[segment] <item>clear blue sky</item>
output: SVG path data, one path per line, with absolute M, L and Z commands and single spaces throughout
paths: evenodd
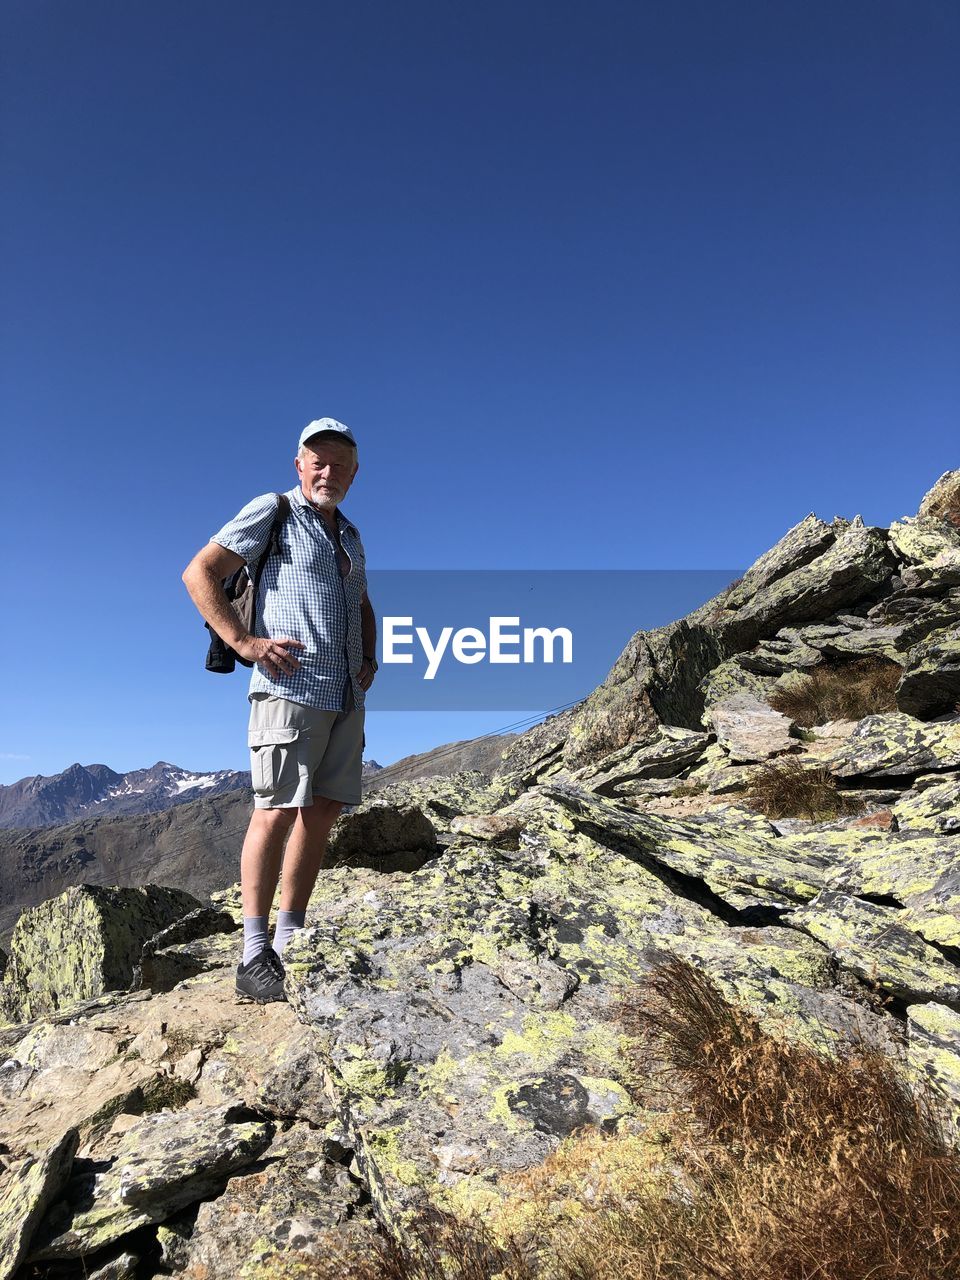
M 245 767 L 245 680 L 202 672 L 203 630 L 179 580 L 185 561 L 252 495 L 292 485 L 295 438 L 308 419 L 330 413 L 356 429 L 362 468 L 343 508 L 361 529 L 370 565 L 385 568 L 743 568 L 810 510 L 883 524 L 915 509 L 923 492 L 958 456 L 958 8 L 950 2 L 538 2 L 218 3 L 7 0 L 2 12 L 3 498 L 6 676 L 0 723 L 0 782 L 98 760 L 124 770 L 165 758 L 193 768 Z M 516 713 L 431 716 L 378 712 L 370 698 L 366 752 L 382 761 L 509 723 Z

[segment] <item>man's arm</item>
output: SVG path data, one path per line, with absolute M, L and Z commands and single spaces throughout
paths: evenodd
M 365 658 L 375 656 L 377 637 L 377 629 L 375 613 L 365 590 L 360 604 L 362 652 Z M 365 691 L 372 684 L 375 674 L 369 663 L 364 660 L 358 680 Z
M 244 630 L 223 589 L 222 581 L 245 563 L 244 558 L 212 541 L 196 554 L 182 574 L 182 578 L 195 605 L 203 618 L 224 641 L 247 661 L 259 663 L 272 679 L 282 672 L 290 674 L 299 668 L 299 662 L 290 650 L 291 646 L 302 649 L 303 643 L 286 637 L 271 639 L 254 636 Z

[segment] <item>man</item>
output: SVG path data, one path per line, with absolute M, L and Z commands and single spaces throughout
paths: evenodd
M 256 600 L 254 634 L 246 633 L 225 595 L 221 582 L 244 563 L 253 564 L 266 552 L 278 504 L 274 493 L 252 499 L 192 560 L 182 575 L 193 602 L 214 631 L 242 657 L 254 663 L 248 696 L 251 704 L 248 736 L 255 805 L 240 856 L 245 945 L 236 978 L 237 994 L 263 1002 L 284 999 L 282 952 L 293 930 L 304 926 L 307 905 L 322 863 L 329 832 L 344 806 L 360 802 L 365 694 L 376 673 L 376 619 L 366 591 L 365 558 L 359 534 L 338 508 L 358 472 L 356 440 L 348 427 L 332 418 L 313 420 L 301 433 L 295 465 L 301 484 L 287 493 L 291 509 L 281 528 L 280 553 L 267 556 Z M 272 947 L 268 938 L 268 919 L 283 862 L 279 913 Z

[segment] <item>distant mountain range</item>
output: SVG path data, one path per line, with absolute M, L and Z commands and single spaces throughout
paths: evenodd
M 78 818 L 140 814 L 159 811 L 206 796 L 211 796 L 250 786 L 250 774 L 231 770 L 197 773 L 161 761 L 150 767 L 121 774 L 102 764 L 83 765 L 76 763 L 57 775 L 28 777 L 0 788 L 0 828 L 37 828 L 70 822 Z
M 0 832 L 0 947 L 6 947 L 8 935 L 23 908 L 35 905 L 77 883 L 132 886 L 156 883 L 184 888 L 202 898 L 239 880 L 239 852 L 252 807 L 249 773 L 227 770 L 198 774 L 161 762 L 151 768 L 120 774 L 102 765 L 74 765 L 55 777 L 28 778 L 0 789 Z M 375 761 L 363 761 L 363 792 L 404 779 L 471 769 L 492 772 L 513 734 L 448 745 L 383 768 Z
M 134 815 L 158 812 L 202 798 L 207 798 L 250 787 L 250 774 L 244 771 L 226 770 L 196 773 L 160 760 L 151 767 L 119 773 L 102 764 L 83 765 L 76 763 L 57 775 L 27 777 L 12 784 L 0 786 L 0 828 L 40 828 L 59 825 L 85 818 Z M 381 768 L 375 761 L 365 761 L 363 771 L 366 778 Z

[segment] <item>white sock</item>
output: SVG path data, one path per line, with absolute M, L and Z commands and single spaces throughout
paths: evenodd
M 269 945 L 268 928 L 268 916 L 256 916 L 258 917 L 243 917 L 244 941 L 242 964 L 246 965 L 257 955 Z
M 291 911 L 279 910 L 273 941 L 273 949 L 277 954 L 281 955 L 294 930 L 305 927 L 305 919 L 306 911 Z

